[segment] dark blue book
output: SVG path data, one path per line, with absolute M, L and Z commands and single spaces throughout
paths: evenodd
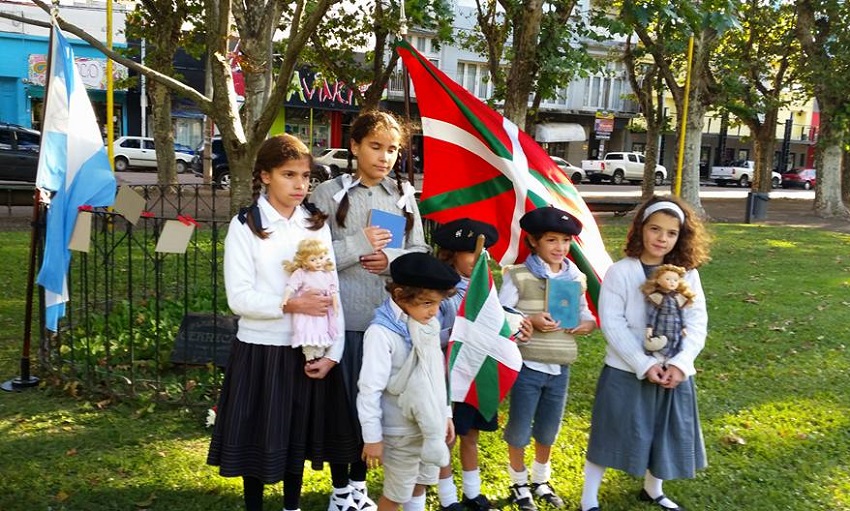
M 378 209 L 371 209 L 369 217 L 369 225 L 379 227 L 391 231 L 392 238 L 386 248 L 403 248 L 405 234 L 406 218 L 402 215 L 385 211 Z
M 580 319 L 580 300 L 582 292 L 581 282 L 562 279 L 546 279 L 546 294 L 545 307 L 553 319 L 560 322 L 560 328 L 568 329 L 577 327 Z

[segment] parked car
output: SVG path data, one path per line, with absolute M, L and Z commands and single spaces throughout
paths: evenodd
M 40 132 L 17 125 L 5 123 L 0 123 L 0 180 L 33 183 L 35 182 L 38 164 L 40 143 Z
M 574 185 L 577 185 L 584 181 L 586 177 L 585 173 L 582 168 L 573 165 L 562 158 L 555 156 L 550 156 L 557 166 L 562 169 L 567 176 Z
M 730 183 L 736 183 L 741 187 L 745 188 L 750 186 L 755 169 L 755 163 L 751 160 L 742 160 L 740 161 L 734 161 L 722 166 L 715 166 L 711 167 L 710 180 L 714 181 L 719 186 L 725 186 Z M 771 186 L 775 188 L 780 186 L 782 176 L 777 172 L 772 170 L 771 179 Z
M 122 172 L 132 168 L 157 168 L 156 155 L 154 139 L 149 137 L 123 136 L 113 142 L 114 163 L 115 171 Z M 188 153 L 177 151 L 175 155 L 178 173 L 182 173 L 186 171 L 193 159 L 193 155 Z
M 332 176 L 337 176 L 346 169 L 348 168 L 349 149 L 340 148 L 328 148 L 330 149 L 325 149 L 314 158 L 314 163 L 325 165 L 330 169 Z M 357 170 L 357 160 L 352 158 L 352 170 Z
M 212 181 L 218 187 L 224 189 L 229 189 L 231 179 L 227 157 L 222 141 L 220 137 L 212 137 L 211 142 Z M 195 175 L 203 176 L 203 153 L 204 145 L 203 142 L 195 149 L 195 156 L 191 159 L 190 169 Z
M 609 181 L 614 184 L 620 185 L 625 181 L 632 183 L 640 183 L 643 179 L 645 160 L 644 155 L 636 152 L 612 152 L 606 154 L 602 160 L 583 160 L 581 166 L 589 180 L 593 183 L 598 183 L 602 181 Z M 667 178 L 667 170 L 663 165 L 657 164 L 654 176 L 655 186 L 661 186 Z
M 781 184 L 783 188 L 799 187 L 808 190 L 815 187 L 816 183 L 816 169 L 812 168 L 797 168 L 789 171 L 781 175 Z

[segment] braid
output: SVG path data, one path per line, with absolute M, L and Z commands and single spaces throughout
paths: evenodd
M 335 217 L 337 223 L 340 228 L 345 228 L 345 223 L 350 206 L 349 196 L 347 192 L 343 197 L 339 204 L 336 212 Z
M 258 201 L 262 187 L 262 182 L 260 176 L 260 171 L 256 167 L 252 174 L 252 202 L 245 212 L 245 222 L 254 234 L 261 239 L 266 239 L 270 235 L 265 230 L 262 225 L 259 212 Z
M 328 217 L 329 216 L 322 211 L 313 203 L 306 200 L 302 204 L 304 207 L 311 215 L 309 219 L 310 223 L 309 230 L 318 230 L 323 227 Z
M 403 196 L 403 190 L 402 183 L 405 181 L 402 177 L 401 167 L 400 163 L 402 159 L 402 155 L 400 155 L 395 164 L 393 169 L 395 176 L 396 187 L 400 196 Z M 405 230 L 405 234 L 408 236 L 413 227 L 414 221 L 414 215 L 405 209 L 402 212 L 406 219 Z

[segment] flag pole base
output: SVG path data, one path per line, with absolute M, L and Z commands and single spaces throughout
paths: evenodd
M 11 379 L 1 384 L 0 385 L 0 389 L 7 392 L 20 391 L 37 386 L 39 382 L 39 377 L 31 376 L 27 379 L 23 379 L 19 377 Z
M 1 384 L 0 385 L 0 389 L 8 392 L 25 390 L 25 389 L 37 386 L 39 382 L 38 378 L 30 374 L 30 361 L 28 357 L 21 357 L 21 369 L 20 376 L 9 380 Z

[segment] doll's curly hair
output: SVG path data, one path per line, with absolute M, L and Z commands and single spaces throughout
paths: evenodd
M 664 272 L 673 272 L 678 274 L 680 278 L 679 283 L 675 291 L 687 299 L 683 306 L 687 306 L 692 302 L 696 295 L 690 288 L 689 284 L 685 281 L 684 277 L 686 272 L 685 268 L 671 264 L 663 264 L 654 269 L 640 289 L 646 297 L 653 293 L 659 291 L 659 287 L 658 280 Z
M 709 251 L 710 237 L 704 226 L 702 221 L 692 208 L 685 202 L 676 196 L 653 196 L 640 207 L 636 213 L 632 224 L 627 235 L 626 245 L 624 251 L 627 256 L 636 258 L 640 257 L 644 250 L 643 239 L 643 225 L 655 214 L 665 214 L 674 218 L 679 219 L 675 212 L 669 209 L 661 209 L 644 219 L 644 213 L 649 206 L 658 202 L 671 202 L 677 205 L 684 213 L 685 221 L 680 225 L 679 236 L 675 246 L 665 257 L 663 263 L 676 265 L 689 269 L 697 268 L 706 263 L 710 260 Z
M 284 261 L 284 269 L 288 272 L 293 272 L 298 269 L 307 269 L 306 264 L 309 258 L 315 256 L 323 256 L 328 254 L 329 250 L 325 244 L 320 240 L 312 238 L 308 238 L 300 241 L 297 248 L 296 253 L 292 261 Z M 334 264 L 329 258 L 321 269 L 323 271 L 330 271 L 334 269 Z

